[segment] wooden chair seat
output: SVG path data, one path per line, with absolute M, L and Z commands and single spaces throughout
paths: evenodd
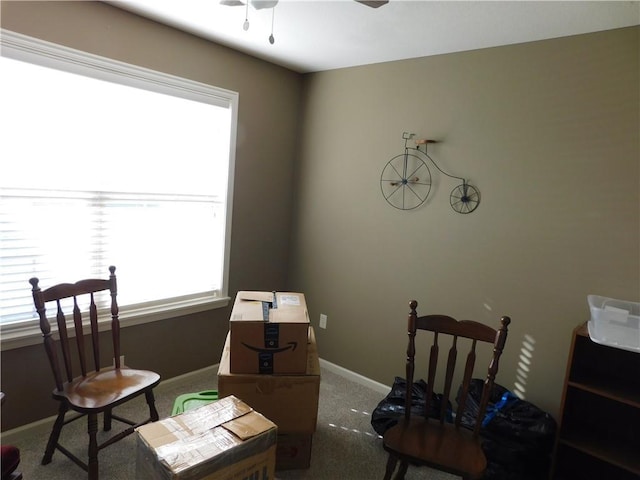
M 471 431 L 461 428 L 457 428 L 452 424 L 446 423 L 442 424 L 436 420 L 419 417 L 412 417 L 407 425 L 402 421 L 385 432 L 384 441 L 385 449 L 402 453 L 411 463 L 428 465 L 456 475 L 466 475 L 470 478 L 480 478 L 486 468 L 487 463 L 479 439 L 474 438 Z
M 58 400 L 66 400 L 72 409 L 79 412 L 88 413 L 92 410 L 102 411 L 107 407 L 111 408 L 126 402 L 139 394 L 141 390 L 155 387 L 160 381 L 160 375 L 151 371 L 131 369 L 125 367 L 120 369 L 112 368 L 89 373 L 84 377 L 79 377 L 63 385 L 63 391 L 53 390 L 53 397 Z

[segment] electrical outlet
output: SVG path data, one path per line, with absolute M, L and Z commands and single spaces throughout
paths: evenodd
M 320 314 L 320 318 L 319 323 L 320 328 L 325 329 L 327 328 L 327 315 L 323 314 Z

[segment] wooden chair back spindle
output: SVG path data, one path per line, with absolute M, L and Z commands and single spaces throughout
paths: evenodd
M 469 392 L 469 386 L 471 382 L 475 365 L 477 340 L 473 339 L 472 341 L 470 350 L 467 356 L 462 382 L 460 398 L 458 402 L 458 407 L 456 411 L 456 416 L 455 421 L 456 427 L 460 427 L 462 416 L 466 408 L 467 399 Z
M 83 377 L 86 376 L 88 369 L 87 370 L 84 340 L 84 336 L 81 312 L 77 302 L 77 296 L 73 295 L 73 317 L 74 323 L 76 344 L 81 372 Z
M 440 412 L 440 422 L 444 423 L 446 419 L 451 390 L 456 363 L 457 355 L 457 341 L 458 337 L 454 334 L 452 342 L 452 345 L 449 351 L 445 376 L 445 380 Z
M 55 355 L 56 345 L 59 345 L 62 353 L 66 376 L 67 381 L 72 381 L 73 375 L 71 353 L 69 346 L 66 318 L 63 311 L 60 299 L 56 300 L 57 311 L 56 320 L 60 340 L 56 343 L 52 336 L 49 339 L 50 348 L 54 349 L 54 353 Z M 41 322 L 48 322 L 44 311 L 40 312 L 41 317 Z M 60 365 L 56 364 L 54 368 L 58 369 Z

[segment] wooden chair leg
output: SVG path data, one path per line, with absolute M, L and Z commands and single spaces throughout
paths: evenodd
M 404 480 L 405 478 L 406 473 L 408 469 L 408 462 L 406 461 L 401 461 L 401 463 L 397 473 L 395 477 L 394 476 L 394 480 Z
M 106 411 L 105 411 L 103 415 L 104 416 L 103 421 L 103 428 L 105 432 L 111 430 L 112 424 L 112 410 L 110 409 Z
M 88 432 L 89 436 L 88 459 L 88 476 L 89 480 L 98 480 L 98 445 L 97 441 L 98 421 L 97 414 L 91 412 L 88 416 Z
M 54 453 L 59 440 L 60 434 L 64 425 L 64 421 L 65 415 L 68 410 L 66 403 L 61 402 L 59 408 L 58 416 L 55 421 L 50 435 L 47 444 L 44 455 L 40 464 L 45 465 L 51 463 L 52 459 Z
M 146 402 L 147 402 L 149 409 L 151 421 L 155 422 L 159 420 L 159 415 L 155 406 L 155 399 L 154 394 L 152 390 L 147 390 L 145 393 Z
M 388 460 L 387 462 L 384 480 L 391 480 L 394 470 L 395 470 L 398 458 L 394 455 L 393 454 L 389 454 Z

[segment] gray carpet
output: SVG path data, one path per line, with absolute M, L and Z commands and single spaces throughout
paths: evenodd
M 275 476 L 279 480 L 310 479 L 317 480 L 374 480 L 383 478 L 386 458 L 380 439 L 370 425 L 370 413 L 384 395 L 323 368 L 322 372 L 317 430 L 313 437 L 311 463 L 310 469 L 277 471 Z M 86 479 L 86 473 L 59 452 L 55 453 L 52 463 L 45 466 L 39 465 L 49 433 L 49 425 L 37 427 L 20 435 L 16 442 L 21 451 L 22 460 L 20 467 L 25 480 L 65 480 Z M 135 434 L 101 451 L 99 456 L 101 480 L 135 480 L 136 441 Z M 157 408 L 162 418 L 170 415 L 175 398 L 180 394 L 208 390 L 217 388 L 217 370 L 207 369 L 174 381 L 163 383 L 156 389 Z M 82 459 L 86 457 L 86 420 L 82 419 L 65 427 L 60 441 Z M 451 480 L 461 478 L 428 469 L 410 467 L 406 479 Z M 128 406 L 119 408 L 118 414 L 135 417 L 137 411 L 147 410 L 143 399 L 136 399 Z M 120 425 L 114 422 L 114 429 Z

